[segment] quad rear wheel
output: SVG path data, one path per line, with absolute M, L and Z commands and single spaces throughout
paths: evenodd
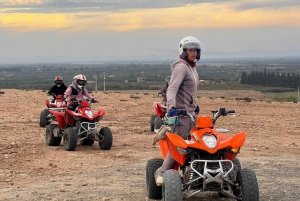
M 65 129 L 63 136 L 63 141 L 64 149 L 67 151 L 74 151 L 76 149 L 77 143 L 77 135 L 74 129 L 72 128 L 74 127 L 69 127 Z
M 56 124 L 50 124 L 46 126 L 46 131 L 45 136 L 46 142 L 48 146 L 56 146 L 60 145 L 61 141 L 61 137 L 55 137 L 54 134 L 54 129 L 59 129 L 58 125 Z
M 162 187 L 156 185 L 155 176 L 154 177 L 155 172 L 163 163 L 163 159 L 150 159 L 152 160 L 148 160 L 146 166 L 146 176 L 147 194 L 150 199 L 162 199 Z
M 81 143 L 79 144 L 89 146 L 94 144 L 94 140 L 92 139 L 85 139 L 79 142 Z
M 111 130 L 107 127 L 102 127 L 104 128 L 101 128 L 98 134 L 98 137 L 100 141 L 99 140 L 99 145 L 102 150 L 110 150 L 112 146 L 113 140 L 113 138 Z

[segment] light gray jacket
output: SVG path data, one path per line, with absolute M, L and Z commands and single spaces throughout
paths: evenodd
M 172 72 L 171 77 L 170 84 L 167 91 L 167 106 L 169 111 L 172 107 L 179 109 L 180 109 L 189 111 L 190 113 L 194 112 L 197 106 L 197 89 L 198 83 L 199 77 L 198 79 L 198 74 L 195 67 L 191 67 L 187 62 L 182 59 L 178 59 L 171 67 Z

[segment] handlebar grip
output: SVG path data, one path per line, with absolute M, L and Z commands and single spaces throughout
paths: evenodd
M 227 113 L 236 113 L 236 110 L 228 110 Z

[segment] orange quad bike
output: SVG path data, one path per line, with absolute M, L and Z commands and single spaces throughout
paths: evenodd
M 166 111 L 167 111 L 167 107 L 160 102 L 153 102 L 153 106 L 156 114 L 155 115 L 151 115 L 150 120 L 150 130 L 155 132 L 156 133 L 164 123 Z
M 259 201 L 259 189 L 257 179 L 254 171 L 247 168 L 242 168 L 237 155 L 244 144 L 246 135 L 245 131 L 235 134 L 229 137 L 228 130 L 214 128 L 215 123 L 218 118 L 230 114 L 236 115 L 235 110 L 227 110 L 223 108 L 217 111 L 212 111 L 212 118 L 208 116 L 200 116 L 197 120 L 190 114 L 185 111 L 180 114 L 189 117 L 194 124 L 186 140 L 179 136 L 170 132 L 170 127 L 166 126 L 174 123 L 180 118 L 171 117 L 166 121 L 166 125 L 161 127 L 154 139 L 153 144 L 158 141 L 164 159 L 169 152 L 175 161 L 174 167 L 164 173 L 162 186 L 156 186 L 156 170 L 160 168 L 163 162 L 163 159 L 152 159 L 147 162 L 146 169 L 147 191 L 148 197 L 152 199 L 162 199 L 165 201 L 181 201 L 197 195 L 202 192 L 209 191 L 219 193 L 219 196 L 228 197 L 241 201 Z

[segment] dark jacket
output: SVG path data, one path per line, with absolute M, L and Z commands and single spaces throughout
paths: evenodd
M 167 94 L 168 84 L 167 84 L 163 87 L 162 87 L 158 94 L 158 95 L 161 94 L 163 98 L 162 104 L 165 105 L 166 105 L 167 101 Z
M 63 95 L 67 88 L 67 86 L 63 84 L 58 87 L 57 85 L 55 85 L 48 91 L 48 93 L 49 95 L 53 93 L 53 94 L 58 95 Z

